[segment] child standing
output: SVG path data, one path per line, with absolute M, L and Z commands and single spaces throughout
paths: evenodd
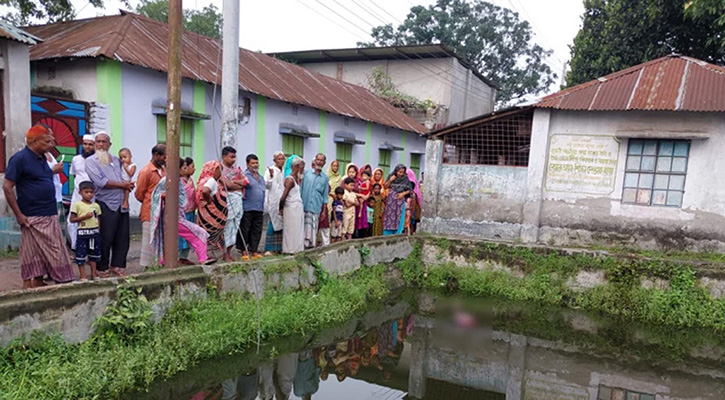
M 348 240 L 351 239 L 355 229 L 355 225 L 356 207 L 358 203 L 357 195 L 353 192 L 355 185 L 355 180 L 349 177 L 344 180 L 343 184 L 345 188 L 343 198 L 344 203 L 343 218 L 343 229 L 342 234 L 344 239 Z
M 375 200 L 373 204 L 374 211 L 373 222 L 371 225 L 371 236 L 382 236 L 383 232 L 383 227 L 384 209 L 385 205 L 383 200 L 384 198 L 382 192 L 382 185 L 376 182 L 373 186 L 372 194 L 370 198 Z
M 79 190 L 82 200 L 74 203 L 71 207 L 69 219 L 71 223 L 77 223 L 76 257 L 76 262 L 79 267 L 80 280 L 86 280 L 85 265 L 87 258 L 91 268 L 91 279 L 95 279 L 97 276 L 96 264 L 100 259 L 101 253 L 100 230 L 100 221 L 101 209 L 99 205 L 92 201 L 94 194 L 94 185 L 89 181 L 84 181 L 79 184 Z
M 122 170 L 122 180 L 126 182 L 130 182 L 135 174 L 137 167 L 132 161 L 132 154 L 129 148 L 122 148 L 119 152 L 119 158 L 121 162 Z M 124 197 L 122 205 L 122 210 L 129 210 L 129 199 L 130 191 L 124 189 Z
M 195 172 L 195 168 L 193 159 L 189 157 L 184 159 L 182 158 L 180 162 L 180 174 L 183 192 L 186 197 L 186 204 L 183 211 L 185 220 L 194 223 L 196 222 L 196 204 L 195 187 L 193 179 L 193 175 Z M 189 243 L 181 237 L 179 237 L 179 260 L 182 265 L 194 265 L 188 258 L 190 247 Z
M 367 216 L 368 228 L 364 229 L 361 237 L 372 237 L 372 231 L 374 222 L 375 208 L 375 198 L 371 196 L 368 197 L 366 202 L 367 206 L 366 212 Z
M 338 186 L 334 192 L 334 198 L 332 204 L 333 214 L 332 212 L 333 219 L 333 223 L 331 229 L 331 242 L 335 243 L 341 240 L 342 236 L 342 230 L 344 206 L 343 198 L 345 191 L 344 187 Z

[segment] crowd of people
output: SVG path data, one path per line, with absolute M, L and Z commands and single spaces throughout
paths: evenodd
M 413 329 L 413 316 L 383 323 L 378 327 L 344 341 L 296 353 L 287 354 L 261 365 L 250 373 L 227 379 L 218 386 L 198 392 L 191 396 L 189 400 L 230 399 L 242 399 L 285 400 L 290 399 L 292 394 L 301 399 L 310 399 L 319 389 L 320 382 L 328 379 L 332 373 L 340 383 L 348 377 L 357 377 L 362 369 L 366 370 L 365 376 L 369 379 L 388 381 L 400 361 L 406 339 Z
M 199 263 L 207 264 L 217 262 L 207 254 L 218 251 L 225 262 L 235 261 L 234 248 L 241 254 L 241 260 L 251 260 L 274 254 L 294 254 L 306 249 L 354 238 L 399 234 L 413 234 L 421 214 L 422 196 L 421 187 L 414 172 L 400 164 L 386 177 L 383 169 L 349 163 L 343 170 L 338 160 L 331 161 L 326 173 L 327 156 L 318 153 L 308 167 L 302 157 L 275 152 L 271 164 L 262 174 L 258 157 L 254 153 L 245 156 L 246 169 L 237 165 L 237 149 L 224 147 L 221 159 L 204 162 L 196 183 L 193 177 L 196 171 L 194 160 L 190 158 L 178 160 L 180 166 L 179 199 L 179 263 L 194 264 L 188 257 L 192 249 Z M 141 205 L 139 217 L 142 225 L 140 266 L 145 268 L 155 264 L 163 264 L 164 212 L 166 201 L 166 146 L 158 144 L 152 148 L 150 161 L 138 171 L 131 150 L 122 147 L 116 156 L 111 153 L 111 137 L 105 132 L 83 136 L 82 153 L 72 159 L 70 172 L 75 178 L 70 212 L 66 221 L 59 220 L 61 195 L 59 174 L 63 168 L 50 153 L 54 146 L 53 133 L 48 126 L 36 125 L 27 132 L 25 148 L 11 157 L 8 163 L 3 187 L 5 195 L 21 229 L 21 268 L 24 288 L 44 286 L 46 275 L 57 284 L 75 279 L 60 223 L 66 224 L 81 279 L 86 279 L 86 263 L 90 268 L 90 278 L 124 275 L 130 243 L 129 218 L 129 199 L 132 194 Z

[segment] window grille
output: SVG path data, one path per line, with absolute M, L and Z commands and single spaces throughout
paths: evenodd
M 652 206 L 660 206 L 681 207 L 682 203 L 689 155 L 690 140 L 653 140 L 629 139 L 622 199 L 622 203 Z
M 338 162 L 341 169 L 344 169 L 352 160 L 352 144 L 344 143 L 336 143 L 336 158 Z
M 392 151 L 388 150 L 380 149 L 379 152 L 379 168 L 383 169 L 385 176 L 387 176 L 390 172 L 390 168 Z
M 533 115 L 531 110 L 489 120 L 476 125 L 461 128 L 443 136 L 444 144 L 443 162 L 449 164 L 499 165 L 504 166 L 528 166 Z
M 180 149 L 179 154 L 181 158 L 193 157 L 193 120 L 182 118 L 180 126 Z M 157 118 L 157 143 L 162 144 L 166 144 L 166 139 L 167 121 L 165 116 L 159 115 Z
M 293 135 L 282 135 L 282 151 L 287 155 L 296 155 L 304 159 L 304 137 Z

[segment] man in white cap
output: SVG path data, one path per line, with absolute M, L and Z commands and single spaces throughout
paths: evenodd
M 91 181 L 86 171 L 85 163 L 87 158 L 91 156 L 95 153 L 95 140 L 94 135 L 87 134 L 83 136 L 82 149 L 82 153 L 75 156 L 72 160 L 70 168 L 70 174 L 74 176 L 74 187 L 72 195 L 71 204 L 81 200 L 81 196 L 79 192 L 79 183 L 86 181 Z M 77 230 L 77 224 L 68 222 L 67 223 L 67 231 L 71 241 L 71 248 L 75 250 Z

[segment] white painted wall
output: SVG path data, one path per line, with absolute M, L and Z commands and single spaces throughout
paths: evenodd
M 37 87 L 47 86 L 64 88 L 64 89 L 73 91 L 74 99 L 89 102 L 97 100 L 97 88 L 96 59 L 92 58 L 77 58 L 79 59 L 65 60 L 61 62 L 52 61 L 42 61 L 33 63 L 35 83 L 33 84 Z
M 612 213 L 633 218 L 669 218 L 673 219 L 690 218 L 685 212 L 689 210 L 709 212 L 725 216 L 725 185 L 712 184 L 720 181 L 725 170 L 725 159 L 720 151 L 725 148 L 725 114 L 710 113 L 662 112 L 571 112 L 553 111 L 546 136 L 541 136 L 539 132 L 534 132 L 533 136 L 539 139 L 546 137 L 551 144 L 551 137 L 556 134 L 573 135 L 609 136 L 612 142 L 619 142 L 619 161 L 617 165 L 613 189 L 607 195 L 550 191 L 543 187 L 543 199 L 573 202 L 582 199 L 606 197 L 612 201 Z M 646 131 L 652 132 L 653 138 L 669 135 L 684 135 L 691 133 L 709 134 L 710 138 L 706 140 L 692 140 L 682 210 L 668 207 L 651 207 L 621 204 L 628 140 L 624 139 L 618 140 L 613 137 L 619 132 Z M 535 122 L 538 117 L 539 109 L 535 114 Z

